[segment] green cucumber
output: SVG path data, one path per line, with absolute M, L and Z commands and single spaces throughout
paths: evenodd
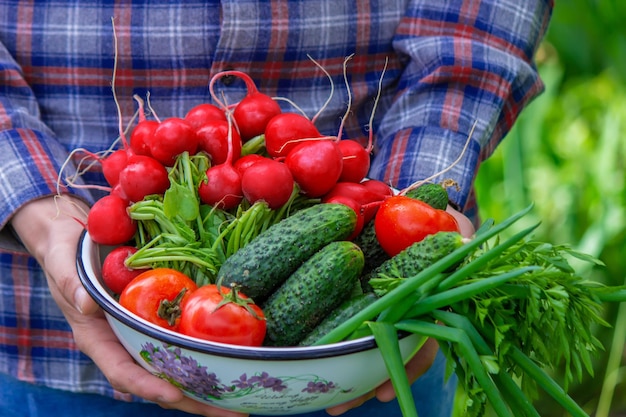
M 402 282 L 402 279 L 415 275 L 447 255 L 462 245 L 464 242 L 462 235 L 456 232 L 440 232 L 427 236 L 422 240 L 413 244 L 398 254 L 386 261 L 362 278 L 362 285 L 366 285 L 374 291 L 378 296 L 382 296 L 394 288 Z
M 323 320 L 326 316 L 343 302 L 350 297 L 362 271 L 364 260 L 363 254 L 359 247 L 350 241 L 337 241 L 329 243 L 303 263 L 283 284 L 279 286 L 261 306 L 265 316 L 267 327 L 266 336 L 264 344 L 268 346 L 295 346 Z
M 360 247 L 364 254 L 365 258 L 364 274 L 369 272 L 390 258 L 381 246 L 376 236 L 374 224 L 374 219 L 372 219 L 364 226 L 361 232 L 357 235 L 353 241 L 355 243 Z
M 226 286 L 234 285 L 239 287 L 241 292 L 258 303 L 262 302 L 306 260 L 329 243 L 347 238 L 354 230 L 356 223 L 356 215 L 352 209 L 342 204 L 325 204 L 321 203 L 302 209 L 273 225 L 225 260 L 217 274 L 217 281 Z
M 442 184 L 432 183 L 425 183 L 406 192 L 405 196 L 422 201 L 437 209 L 445 210 L 448 204 L 449 198 L 447 190 Z
M 378 298 L 374 293 L 370 292 L 350 298 L 333 310 L 298 344 L 301 346 L 308 346 L 312 345 L 318 340 L 339 325 L 378 299 Z

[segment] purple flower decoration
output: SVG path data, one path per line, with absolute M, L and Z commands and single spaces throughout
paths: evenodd
M 232 389 L 221 384 L 215 373 L 209 373 L 205 366 L 200 366 L 194 358 L 182 356 L 180 348 L 156 347 L 151 343 L 148 343 L 142 347 L 141 356 L 156 369 L 157 373 L 177 386 L 181 387 L 199 397 L 204 398 L 214 398 L 219 399 L 225 393 Z
M 262 372 L 261 375 L 251 377 L 250 382 L 267 389 L 270 389 L 275 392 L 279 392 L 287 388 L 283 383 L 281 379 L 269 376 L 266 372 Z
M 307 386 L 301 392 L 314 393 L 327 393 L 332 391 L 338 387 L 332 382 L 312 381 L 307 384 Z
M 143 359 L 154 368 L 157 375 L 189 393 L 205 400 L 218 400 L 228 398 L 236 398 L 248 395 L 261 390 L 270 390 L 274 392 L 288 392 L 288 385 L 284 378 L 274 377 L 265 372 L 248 377 L 247 373 L 243 373 L 238 379 L 232 380 L 229 385 L 223 384 L 214 372 L 209 372 L 206 366 L 200 365 L 193 357 L 184 356 L 180 348 L 164 345 L 158 347 L 148 342 L 143 345 L 140 354 Z M 307 386 L 300 392 L 314 394 L 330 393 L 339 388 L 335 383 L 323 380 L 314 376 L 314 381 L 309 381 Z M 289 377 L 286 379 L 302 381 L 303 377 Z M 351 390 L 342 390 L 343 393 Z

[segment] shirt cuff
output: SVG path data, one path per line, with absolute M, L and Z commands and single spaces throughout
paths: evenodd
M 88 202 L 92 202 L 93 198 L 89 191 L 78 188 L 67 188 L 57 181 L 59 173 L 63 167 L 64 176 L 74 174 L 75 168 L 73 164 L 64 164 L 68 156 L 67 151 L 59 142 L 36 131 L 25 129 L 10 129 L 0 132 L 0 162 L 2 169 L 0 176 L 0 228 L 4 227 L 16 211 L 26 203 L 47 196 L 54 195 L 59 193 L 72 194 Z
M 416 182 L 426 180 L 431 182 L 440 183 L 445 180 L 451 180 L 456 184 L 447 189 L 450 201 L 462 211 L 468 202 L 479 162 L 480 146 L 477 141 L 452 131 L 437 127 L 425 126 L 400 131 L 390 138 L 379 140 L 372 161 L 369 177 L 383 181 L 394 186 L 399 189 L 403 189 Z

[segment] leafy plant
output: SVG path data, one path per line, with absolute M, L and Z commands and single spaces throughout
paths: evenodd
M 606 18 L 613 22 L 626 14 L 616 2 L 596 2 L 577 0 L 556 8 L 555 20 L 545 50 L 552 52 L 539 66 L 547 90 L 525 110 L 511 132 L 492 157 L 481 166 L 476 183 L 480 212 L 483 217 L 505 218 L 530 202 L 535 202 L 535 209 L 529 220 L 542 220 L 542 227 L 535 232 L 538 239 L 556 244 L 569 244 L 579 251 L 591 254 L 602 260 L 606 267 L 599 268 L 592 265 L 578 265 L 595 280 L 610 285 L 623 285 L 626 278 L 626 261 L 623 256 L 623 244 L 626 234 L 626 92 L 623 85 L 621 60 L 612 61 L 614 46 L 623 42 L 623 30 L 617 30 L 613 36 L 609 35 Z M 608 350 L 591 358 L 593 373 L 570 385 L 569 394 L 589 412 L 604 417 L 626 410 L 623 355 L 625 342 L 626 306 L 608 305 L 602 314 L 610 327 L 593 327 L 593 333 Z M 564 413 L 541 392 L 536 404 L 542 415 L 558 416 Z M 608 45 L 594 49 L 596 54 L 603 52 L 604 56 L 596 60 L 603 65 L 587 63 L 589 43 L 600 39 Z M 597 37 L 577 43 L 578 36 L 566 37 L 569 30 L 597 32 Z M 575 15 L 579 17 L 577 25 L 566 28 L 561 26 Z M 574 4 L 593 3 L 587 7 L 573 11 Z M 579 57 L 573 56 L 578 47 Z

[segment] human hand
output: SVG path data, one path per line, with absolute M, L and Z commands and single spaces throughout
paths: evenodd
M 78 277 L 75 264 L 77 246 L 83 227 L 76 219 L 85 220 L 88 207 L 78 199 L 67 197 L 56 199 L 50 197 L 28 203 L 15 214 L 11 222 L 13 227 L 28 250 L 37 260 L 45 271 L 50 292 L 72 328 L 74 338 L 78 348 L 92 359 L 117 391 L 134 395 L 159 404 L 162 408 L 176 409 L 209 417 L 241 417 L 246 415 L 228 411 L 200 403 L 184 396 L 181 391 L 169 383 L 151 374 L 136 363 L 119 342 L 106 320 L 102 311 L 83 288 Z
M 438 345 L 435 339 L 428 339 L 424 345 L 408 363 L 405 367 L 409 381 L 414 382 L 430 368 L 434 361 L 438 350 Z M 380 401 L 385 402 L 393 400 L 396 396 L 391 381 L 388 380 L 373 391 L 353 400 L 327 409 L 327 413 L 331 415 L 336 416 L 344 413 L 363 404 L 367 401 L 375 397 Z M 475 230 L 473 223 L 464 215 L 460 212 L 448 206 L 447 210 L 458 222 L 461 234 L 466 237 L 470 237 L 474 234 Z
M 457 210 L 448 205 L 446 211 L 449 213 L 456 219 L 459 226 L 460 232 L 464 237 L 469 238 L 473 236 L 475 232 L 475 227 L 471 220 L 466 216 Z

